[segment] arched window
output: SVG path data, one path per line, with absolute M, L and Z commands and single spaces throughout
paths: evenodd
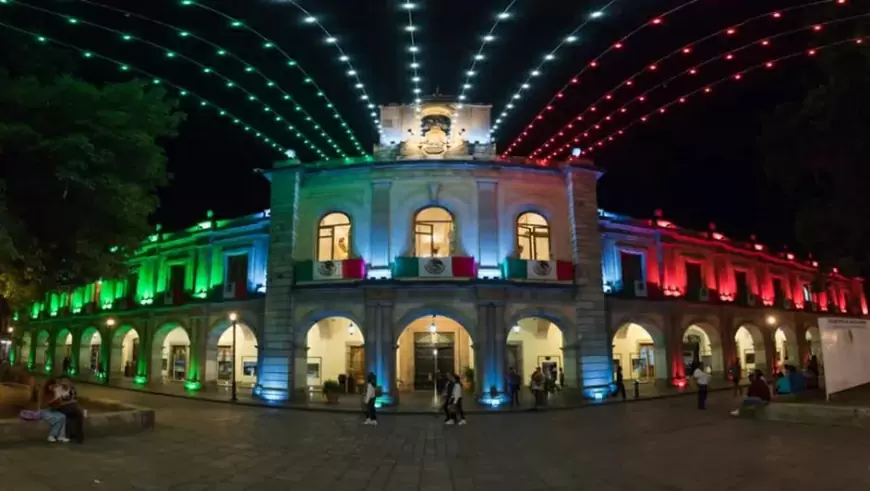
M 415 217 L 415 256 L 420 257 L 447 257 L 451 255 L 451 246 L 454 228 L 453 217 L 447 210 L 439 207 L 430 207 L 420 210 Z
M 518 251 L 520 259 L 529 260 L 547 261 L 551 259 L 550 246 L 550 236 L 549 225 L 547 221 L 544 217 L 536 213 L 528 212 L 520 215 L 517 220 L 517 229 Z
M 349 257 L 351 242 L 351 222 L 347 215 L 340 213 L 330 213 L 321 219 L 318 228 L 317 261 L 335 261 L 348 259 Z

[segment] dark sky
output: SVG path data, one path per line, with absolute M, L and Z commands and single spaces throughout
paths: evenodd
M 252 169 L 267 167 L 281 156 L 228 119 L 199 107 L 197 95 L 220 105 L 287 148 L 297 149 L 303 161 L 317 158 L 286 129 L 288 123 L 311 134 L 311 140 L 332 155 L 331 148 L 282 94 L 290 94 L 347 155 L 357 153 L 332 109 L 336 109 L 366 151 L 370 151 L 376 135 L 366 104 L 408 103 L 412 98 L 407 12 L 399 8 L 404 0 L 282 0 L 217 0 L 183 6 L 179 0 L 17 1 L 0 9 L 0 22 L 77 46 L 144 70 L 195 92 L 181 100 L 188 117 L 178 138 L 166 143 L 173 183 L 161 193 L 162 206 L 155 220 L 174 228 L 196 222 L 210 208 L 223 217 L 267 208 L 269 187 Z M 605 50 L 632 31 L 638 31 L 583 74 L 580 85 L 569 90 L 513 153 L 525 156 L 600 97 L 611 92 L 614 98 L 599 105 L 598 118 L 625 105 L 628 110 L 603 126 L 616 130 L 665 102 L 758 63 L 847 38 L 865 23 L 865 18 L 827 24 L 817 33 L 811 25 L 863 14 L 870 2 L 851 0 L 844 6 L 833 0 L 801 8 L 798 0 L 597 0 L 421 0 L 412 12 L 423 93 L 457 94 L 484 36 L 509 5 L 510 17 L 500 22 L 477 67 L 467 101 L 492 104 L 495 118 L 543 58 L 580 25 L 576 41 L 557 49 L 496 133 L 499 149 L 505 149 L 566 83 Z M 676 223 L 704 229 L 711 220 L 728 236 L 745 237 L 752 232 L 774 247 L 792 242 L 793 207 L 764 176 L 757 144 L 761 117 L 782 102 L 799 99 L 814 79 L 814 62 L 805 54 L 776 64 L 776 69 L 747 72 L 743 80 L 724 83 L 702 101 L 692 100 L 641 126 L 631 127 L 622 137 L 589 155 L 607 172 L 600 184 L 600 205 L 610 211 L 648 217 L 659 207 Z M 114 80 L 135 76 L 96 56 L 81 62 L 91 80 Z M 674 56 L 635 78 L 634 86 L 613 91 L 613 87 L 651 62 L 690 44 L 691 54 Z M 364 102 L 346 63 L 339 60 L 338 45 L 347 54 L 370 100 Z M 338 42 L 331 45 L 317 23 L 306 23 L 299 5 L 310 11 Z M 735 35 L 720 33 L 697 45 L 692 41 L 738 25 Z M 744 20 L 783 8 L 782 18 L 766 16 L 742 25 Z M 103 4 L 176 27 L 172 28 L 136 16 L 98 7 Z M 701 73 L 693 77 L 678 74 L 703 62 Z M 208 7 L 240 20 L 245 25 L 233 27 L 231 21 Z M 637 105 L 637 96 L 647 94 L 646 106 Z M 729 52 L 737 56 L 732 62 L 720 58 Z M 252 28 L 276 44 L 270 47 Z M 590 14 L 598 9 L 603 15 L 590 21 Z M 767 48 L 757 42 L 766 38 L 773 40 Z M 218 73 L 236 83 L 231 89 Z M 257 96 L 254 103 L 240 87 Z M 60 13 L 60 17 L 27 5 Z M 234 55 L 218 53 L 215 45 Z

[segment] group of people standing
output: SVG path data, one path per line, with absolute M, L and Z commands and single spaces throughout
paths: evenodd
M 84 414 L 78 403 L 76 390 L 69 378 L 64 376 L 57 379 L 49 379 L 44 384 L 40 396 L 40 406 L 39 417 L 50 425 L 48 441 L 52 443 L 56 442 L 65 443 L 69 442 L 84 443 Z
M 445 425 L 451 425 L 455 424 L 464 425 L 467 423 L 462 404 L 462 395 L 463 391 L 461 379 L 456 373 L 446 373 L 447 382 L 442 393 L 443 397 L 442 411 L 445 415 Z
M 538 366 L 529 378 L 529 388 L 532 393 L 534 402 L 534 408 L 546 405 L 549 394 L 559 391 L 564 387 L 564 372 L 560 367 L 557 372 L 555 368 L 545 371 Z M 506 385 L 511 406 L 520 406 L 520 399 L 519 395 L 522 383 L 521 378 L 514 367 L 510 367 L 506 379 Z

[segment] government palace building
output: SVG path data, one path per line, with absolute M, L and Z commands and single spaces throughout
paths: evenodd
M 716 378 L 725 380 L 730 365 L 770 372 L 785 364 L 804 365 L 812 355 L 821 359 L 819 316 L 867 316 L 863 280 L 833 272 L 822 279 L 817 262 L 757 242 L 736 240 L 717 230 L 687 231 L 658 212 L 644 219 L 612 214 L 597 208 L 596 182 L 603 173 L 581 155 L 560 163 L 498 158 L 490 137 L 490 107 L 432 98 L 417 106 L 390 105 L 381 107 L 383 132 L 371 158 L 301 163 L 292 155 L 261 173 L 271 184 L 271 207 L 259 214 L 226 219 L 209 216 L 184 231 L 155 230 L 131 259 L 129 275 L 51 293 L 15 318 L 11 355 L 13 362 L 43 373 L 67 373 L 85 381 L 156 386 L 174 383 L 196 392 L 231 382 L 268 401 L 304 401 L 331 380 L 358 387 L 368 372 L 376 374 L 383 404 L 400 404 L 404 394 L 434 390 L 441 374 L 454 371 L 468 381 L 479 402 L 496 404 L 504 395 L 507 370 L 514 368 L 525 383 L 537 368 L 564 379 L 565 397 L 600 399 L 611 393 L 617 369 L 626 380 L 663 387 L 685 385 L 688 367 L 699 361 Z

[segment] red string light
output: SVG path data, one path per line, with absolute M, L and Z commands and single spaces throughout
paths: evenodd
M 752 22 L 777 14 L 780 18 L 783 13 L 830 3 L 835 0 L 818 0 L 807 3 L 792 6 L 776 11 L 764 13 L 747 19 L 726 29 L 721 30 L 690 44 L 691 46 L 723 34 L 729 29 L 735 30 Z M 573 86 L 579 85 L 578 80 L 590 69 L 598 67 L 601 59 L 615 50 L 612 46 L 602 52 L 586 65 L 571 79 L 571 83 L 565 85 L 557 92 L 564 93 Z M 505 149 L 501 156 L 505 158 L 515 150 L 519 144 L 526 140 L 532 133 L 527 131 L 532 128 L 537 118 L 536 116 Z M 654 18 L 663 19 L 691 5 L 697 1 L 689 1 Z M 623 43 L 631 37 L 650 25 L 650 22 L 646 22 L 622 38 L 618 42 Z M 500 116 L 496 121 L 495 129 L 503 122 Z M 552 104 L 557 99 L 554 95 L 548 104 Z M 659 60 L 660 61 L 669 58 L 671 54 Z M 677 50 L 679 54 L 685 47 Z M 539 114 L 544 113 L 543 109 Z M 536 151 L 540 151 L 539 147 Z
M 718 55 L 710 58 L 691 68 L 674 75 L 663 82 L 643 92 L 648 93 L 671 82 L 684 74 L 697 75 L 699 69 L 720 59 L 729 60 L 734 58 L 737 53 L 749 49 L 758 44 L 758 39 L 732 50 L 728 55 Z M 559 147 L 554 147 L 550 141 L 548 145 L 541 145 L 528 155 L 536 158 L 544 149 L 553 151 L 547 158 L 552 158 L 560 152 L 570 150 L 571 146 L 570 141 Z M 822 25 L 834 24 L 870 17 L 870 12 L 847 17 L 825 21 Z M 768 41 L 801 32 L 807 30 L 807 25 L 794 29 L 783 31 L 764 39 Z M 657 64 L 678 54 L 680 50 L 675 50 L 656 61 Z M 627 85 L 624 81 L 609 90 L 607 94 L 612 94 Z M 650 68 L 638 71 L 626 80 L 634 80 Z M 594 105 L 601 104 L 603 97 L 593 102 Z M 645 96 L 641 95 L 636 101 L 643 102 Z M 703 39 L 709 39 L 716 36 L 711 34 Z M 579 115 L 584 115 L 588 111 L 584 110 Z M 721 34 L 722 30 L 717 32 Z
M 599 140 L 590 144 L 586 151 L 593 152 L 596 146 L 603 147 L 606 142 L 611 142 L 619 136 L 624 135 L 626 131 L 640 123 L 647 123 L 653 114 L 664 114 L 672 105 L 688 103 L 696 94 L 711 94 L 714 87 L 732 81 L 742 80 L 749 72 L 758 71 L 763 68 L 770 69 L 780 62 L 797 58 L 803 55 L 809 55 L 809 52 L 803 50 L 790 53 L 769 61 L 751 66 L 737 73 L 719 79 L 705 86 L 682 95 L 664 104 L 647 114 L 640 117 L 607 135 L 602 136 Z M 815 54 L 824 49 L 828 49 L 849 44 L 855 44 L 862 45 L 869 36 L 857 38 L 848 38 L 822 45 L 810 50 Z M 550 161 L 546 157 L 544 161 Z

